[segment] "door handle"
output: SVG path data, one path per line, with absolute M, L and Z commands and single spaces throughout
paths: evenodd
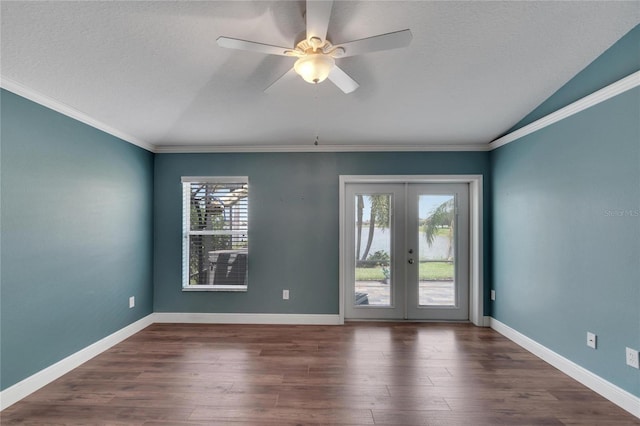
M 408 259 L 408 263 L 411 264 L 415 263 L 414 262 L 414 260 L 415 259 L 412 258 Z

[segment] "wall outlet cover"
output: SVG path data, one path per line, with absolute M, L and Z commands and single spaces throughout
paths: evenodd
M 283 300 L 289 300 L 289 290 L 283 290 L 282 296 L 283 298 Z
M 129 308 L 131 308 L 135 307 L 135 297 L 133 296 L 132 295 L 129 299 Z
M 491 290 L 490 293 L 490 299 L 493 301 L 497 300 L 496 299 L 496 292 L 495 290 Z
M 638 369 L 640 368 L 639 351 L 635 350 L 631 348 L 627 347 L 626 350 L 626 364 L 631 367 Z
M 587 346 L 592 348 L 595 349 L 596 349 L 597 341 L 597 337 L 594 333 L 588 332 L 587 333 Z

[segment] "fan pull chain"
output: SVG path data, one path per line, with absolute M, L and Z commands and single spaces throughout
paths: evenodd
M 314 101 L 316 105 L 316 115 L 315 113 L 316 121 L 315 137 L 314 146 L 318 146 L 319 142 L 319 138 L 320 116 L 320 108 L 318 94 L 318 83 L 317 83 L 313 86 L 315 86 L 314 91 Z

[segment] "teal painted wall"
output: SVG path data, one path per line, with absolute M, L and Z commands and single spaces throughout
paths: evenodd
M 153 154 L 4 90 L 0 93 L 1 107 L 1 231 L 0 320 L 1 389 L 6 388 L 145 316 L 152 312 L 152 224 Z M 136 296 L 136 308 L 128 309 L 128 296 Z
M 623 37 L 572 79 L 514 126 L 507 133 L 514 131 L 562 108 L 600 89 L 640 70 L 640 25 L 637 25 Z
M 640 370 L 625 366 L 625 347 L 640 348 L 640 90 L 636 88 L 492 152 L 493 254 L 493 287 L 498 294 L 492 310 L 494 317 L 525 335 L 635 395 L 640 397 Z M 592 350 L 585 345 L 587 330 L 598 334 L 598 350 Z
M 625 365 L 624 347 L 640 348 L 640 89 L 637 88 L 491 152 L 492 190 L 491 278 L 498 297 L 492 307 L 493 317 L 628 391 L 640 396 L 640 373 Z M 519 128 L 635 72 L 640 70 L 640 24 L 628 33 L 513 128 Z M 594 351 L 585 345 L 587 330 L 598 334 L 598 349 Z
M 339 175 L 360 174 L 481 174 L 488 178 L 488 152 L 413 153 L 305 153 L 233 154 L 158 154 L 155 161 L 154 224 L 155 281 L 154 306 L 155 312 L 179 312 L 337 314 L 339 310 Z M 249 175 L 250 195 L 250 235 L 249 289 L 247 293 L 181 292 L 181 176 L 210 176 Z M 282 301 L 282 289 L 290 289 L 290 301 Z M 488 229 L 488 213 L 484 229 Z

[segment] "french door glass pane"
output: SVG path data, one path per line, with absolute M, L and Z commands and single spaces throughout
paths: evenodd
M 455 203 L 455 194 L 419 195 L 419 233 L 418 238 L 419 252 L 418 289 L 420 306 L 456 306 L 455 263 Z
M 385 306 L 392 306 L 392 259 L 391 216 L 392 194 L 357 194 L 355 198 L 355 290 L 354 305 Z

